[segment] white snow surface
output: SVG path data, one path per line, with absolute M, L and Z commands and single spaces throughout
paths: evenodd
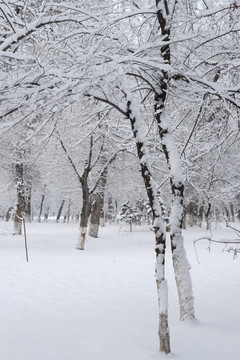
M 1 311 L 0 334 L 0 358 L 4 360 L 148 360 L 166 359 L 193 360 L 239 360 L 240 322 L 240 259 L 233 260 L 232 253 L 222 252 L 222 245 L 212 244 L 211 252 L 207 251 L 208 241 L 197 242 L 198 263 L 193 244 L 193 240 L 208 233 L 195 227 L 184 231 L 185 245 L 191 269 L 197 319 L 184 323 L 179 322 L 177 295 L 169 249 L 167 256 L 166 273 L 169 289 L 169 320 L 171 347 L 172 353 L 168 356 L 158 351 L 158 308 L 156 286 L 154 276 L 155 257 L 154 248 L 154 234 L 146 229 L 136 229 L 132 234 L 116 226 L 108 226 L 100 229 L 99 239 L 88 238 L 85 251 L 76 250 L 75 246 L 78 236 L 78 224 L 73 224 L 33 223 L 27 225 L 29 253 L 29 263 L 25 261 L 24 236 L 11 236 L 12 223 L 0 222 L 0 307 Z M 214 238 L 231 237 L 231 231 L 223 226 L 214 233 Z

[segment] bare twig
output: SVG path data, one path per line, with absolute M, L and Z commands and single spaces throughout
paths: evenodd
M 227 220 L 225 218 L 226 223 L 226 227 L 230 228 L 236 232 L 236 233 L 239 237 L 240 238 L 240 230 L 235 228 L 236 227 L 233 227 L 229 225 Z M 238 240 L 240 241 L 240 239 Z
M 196 243 L 199 241 L 203 240 L 207 240 L 209 241 L 209 245 L 208 249 L 210 252 L 210 247 L 212 242 L 214 243 L 223 244 L 225 245 L 222 251 L 222 252 L 226 251 L 228 252 L 232 252 L 233 250 L 233 256 L 234 260 L 236 258 L 238 253 L 240 253 L 240 249 L 238 246 L 239 244 L 240 246 L 240 238 L 229 240 L 228 239 L 216 240 L 209 236 L 205 236 L 194 240 L 193 242 L 198 263 L 200 263 L 197 253 L 196 248 Z M 237 247 L 229 247 L 227 246 L 231 244 L 237 245 L 235 246 Z

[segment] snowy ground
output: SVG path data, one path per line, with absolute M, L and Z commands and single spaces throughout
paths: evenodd
M 157 300 L 154 277 L 154 239 L 152 233 L 145 231 L 130 234 L 122 228 L 108 226 L 101 229 L 100 238 L 88 240 L 85 251 L 74 250 L 78 232 L 78 225 L 52 224 L 27 224 L 29 248 L 29 263 L 25 262 L 24 243 L 23 237 L 10 235 L 12 224 L 0 222 L 0 320 L 0 359 L 9 360 L 152 360 L 160 359 L 199 360 L 236 360 L 240 358 L 240 285 L 240 259 L 233 260 L 233 255 L 222 251 L 221 245 L 213 245 L 210 254 L 206 249 L 209 243 L 203 242 L 197 244 L 199 264 L 195 254 L 193 239 L 200 237 L 205 232 L 195 228 L 185 231 L 185 243 L 192 273 L 196 310 L 198 320 L 188 323 L 179 323 L 177 298 L 170 258 L 168 254 L 167 273 L 169 288 L 169 316 L 172 353 L 168 357 L 158 352 L 158 339 L 157 335 L 158 319 Z M 223 228 L 216 231 L 216 237 L 234 236 L 230 230 Z

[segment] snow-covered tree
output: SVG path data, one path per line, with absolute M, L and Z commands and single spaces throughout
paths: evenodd
M 131 129 L 137 151 L 140 169 L 154 220 L 156 247 L 156 275 L 160 309 L 160 351 L 170 352 L 166 300 L 167 290 L 164 270 L 166 234 L 162 210 L 157 197 L 158 186 L 155 182 L 155 177 L 161 185 L 168 176 L 169 184 L 164 190 L 163 199 L 171 199 L 169 225 L 174 268 L 179 297 L 181 320 L 194 318 L 193 298 L 188 264 L 183 244 L 182 229 L 184 210 L 184 185 L 185 175 L 180 161 L 181 156 L 189 182 L 196 195 L 204 176 L 208 179 L 201 194 L 211 204 L 219 189 L 223 189 L 230 178 L 222 173 L 218 164 L 226 164 L 239 140 L 239 52 L 237 47 L 239 40 L 239 4 L 235 1 L 198 1 L 156 0 L 103 3 L 101 8 L 96 0 L 70 3 L 46 1 L 41 3 L 33 1 L 28 3 L 5 1 L 2 8 L 1 23 L 3 33 L 1 47 L 1 84 L 0 89 L 2 130 L 27 119 L 33 114 L 41 116 L 41 127 L 86 98 L 90 114 L 100 103 L 116 110 L 125 118 L 120 121 L 126 125 L 128 119 L 127 132 Z M 165 166 L 154 169 L 151 157 L 165 159 Z M 149 149 L 156 137 L 153 129 L 157 131 L 159 144 L 155 151 Z M 209 149 L 209 142 L 214 142 L 213 149 Z M 235 176 L 229 181 L 236 185 Z M 120 119 L 112 116 L 112 123 Z M 217 153 L 221 147 L 221 156 Z M 199 169 L 203 176 L 198 176 Z
M 136 221 L 136 214 L 133 207 L 132 208 L 129 199 L 125 199 L 125 200 L 122 205 L 120 211 L 117 216 L 117 218 L 118 220 L 126 222 L 130 227 L 130 232 L 132 232 L 132 226 L 135 219 Z

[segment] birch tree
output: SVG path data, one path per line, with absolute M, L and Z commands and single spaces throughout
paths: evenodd
M 111 104 L 114 106 L 120 111 L 129 119 L 136 144 L 136 148 L 140 164 L 141 172 L 147 193 L 149 201 L 153 214 L 155 238 L 155 246 L 156 258 L 155 273 L 157 288 L 159 308 L 159 332 L 160 350 L 166 353 L 170 353 L 170 343 L 168 323 L 168 291 L 167 282 L 165 278 L 165 262 L 166 240 L 166 225 L 162 218 L 162 214 L 158 196 L 157 188 L 154 180 L 153 180 L 149 156 L 143 131 L 141 119 L 137 106 L 134 99 L 128 89 L 123 88 L 122 91 L 125 98 L 126 104 L 123 108 L 113 103 Z

